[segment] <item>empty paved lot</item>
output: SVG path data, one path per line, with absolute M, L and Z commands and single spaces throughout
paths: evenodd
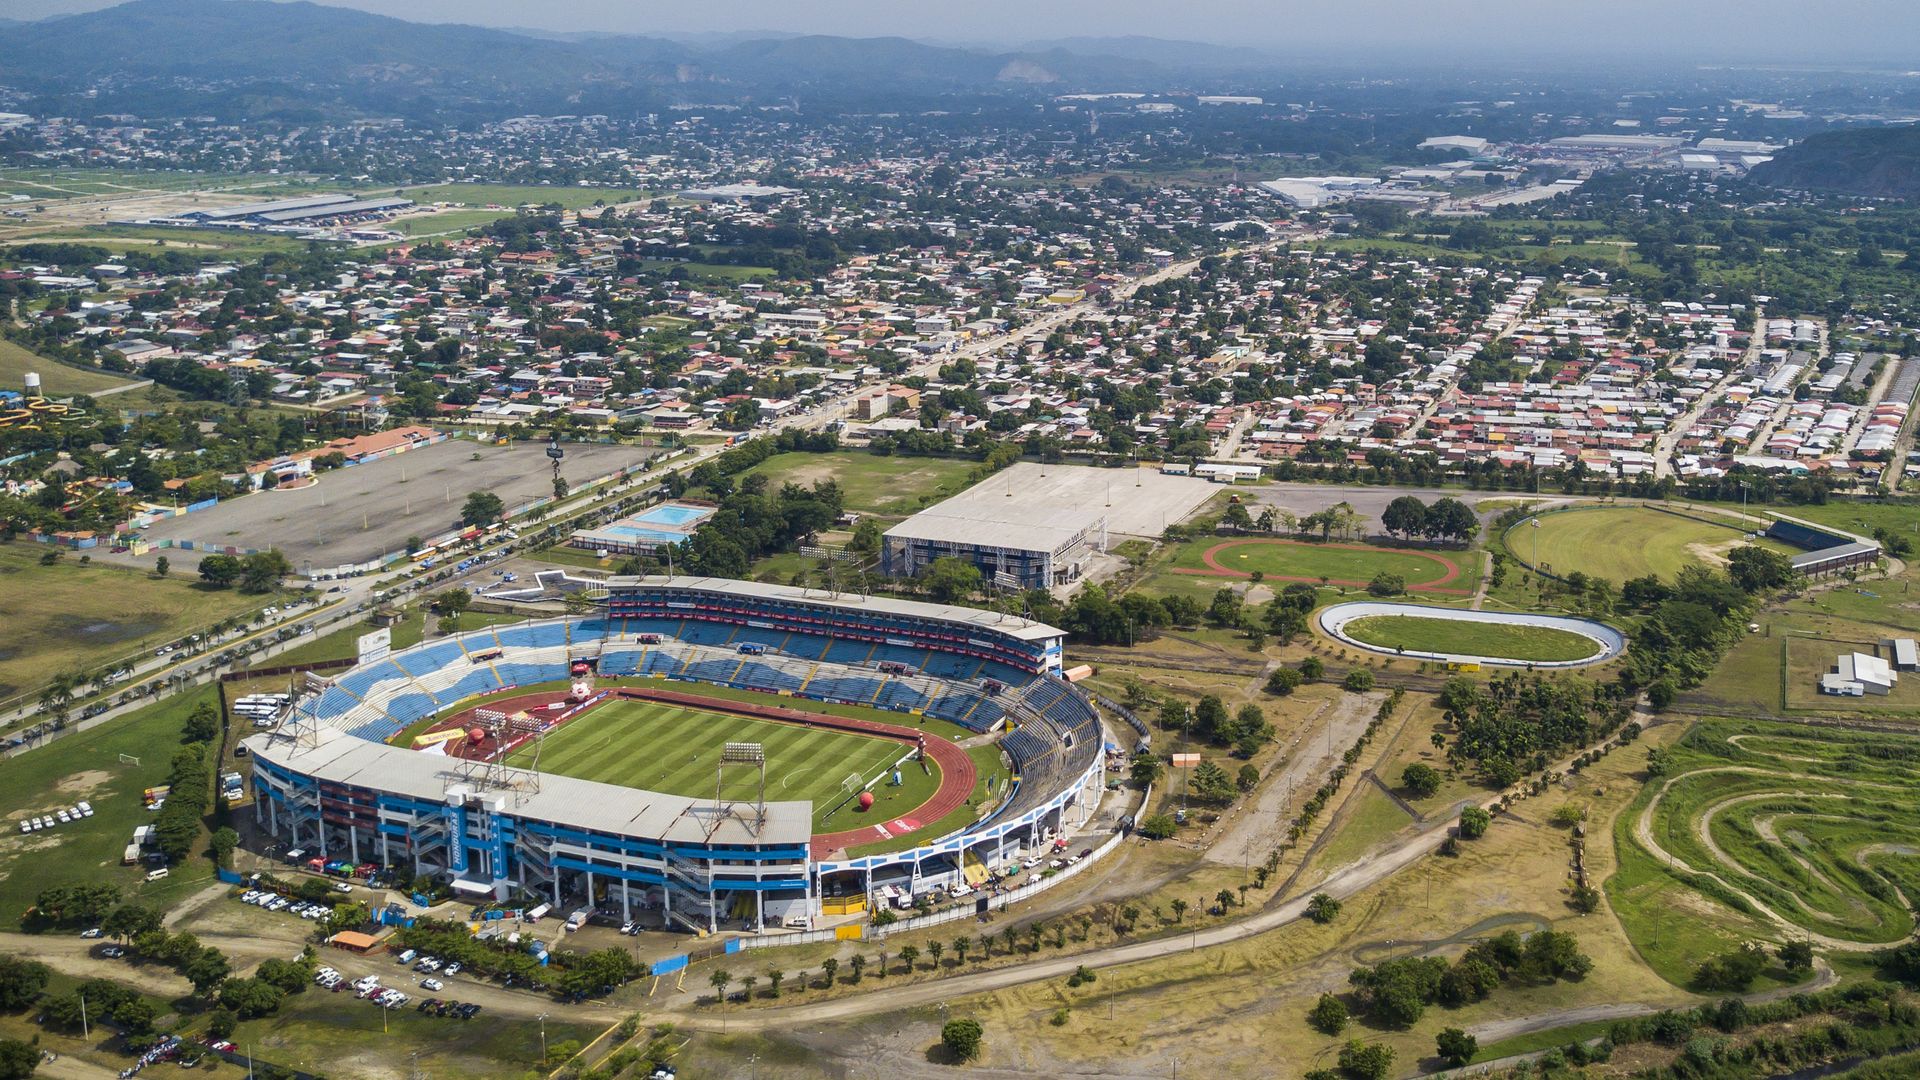
M 300 489 L 266 491 L 225 502 L 209 510 L 158 523 L 146 532 L 150 538 L 191 541 L 196 545 L 281 550 L 298 569 L 309 563 L 316 568 L 363 562 L 403 548 L 410 535 L 429 538 L 457 526 L 463 501 L 471 491 L 491 491 L 511 509 L 552 493 L 551 470 L 543 442 L 501 447 L 457 439 L 366 464 L 321 474 L 318 483 Z M 644 447 L 568 444 L 562 473 L 574 486 L 639 463 L 656 450 Z

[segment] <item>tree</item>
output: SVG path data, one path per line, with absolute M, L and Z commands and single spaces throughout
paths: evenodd
M 37 1047 L 26 1042 L 12 1039 L 0 1039 L 0 1080 L 25 1080 L 32 1075 L 41 1059 L 41 1053 Z
M 1442 497 L 1428 508 L 1424 531 L 1431 538 L 1462 544 L 1469 542 L 1478 534 L 1479 528 L 1478 520 L 1472 509 L 1462 502 L 1451 497 Z
M 219 736 L 219 712 L 211 701 L 202 701 L 194 706 L 186 718 L 182 733 L 182 743 L 209 743 Z
M 1474 1057 L 1478 1049 L 1476 1037 L 1459 1028 L 1449 1027 L 1439 1032 L 1436 1037 L 1436 1048 L 1438 1055 L 1450 1065 L 1456 1067 L 1464 1066 Z
M 1350 1013 L 1346 1005 L 1333 993 L 1322 993 L 1308 1015 L 1310 1025 L 1321 1033 L 1331 1036 L 1336 1036 L 1344 1030 L 1350 1020 Z
M 984 1032 L 980 1022 L 971 1018 L 957 1018 L 944 1023 L 941 1033 L 941 1041 L 946 1050 L 958 1061 L 970 1061 L 977 1057 L 981 1048 Z
M 1383 570 L 1375 574 L 1367 586 L 1369 594 L 1380 597 L 1399 595 L 1404 593 L 1406 589 L 1404 577 Z
M 270 592 L 278 588 L 283 577 L 292 572 L 292 566 L 285 556 L 275 549 L 248 555 L 241 559 L 240 588 L 243 592 L 258 594 Z
M 198 573 L 203 583 L 216 588 L 229 588 L 239 579 L 241 572 L 241 562 L 236 556 L 223 554 L 214 554 L 203 557 L 198 566 Z
M 442 629 L 451 631 L 457 629 L 461 614 L 468 609 L 472 602 L 472 595 L 466 588 L 455 587 L 436 594 L 431 602 L 434 609 L 442 621 Z
M 1460 815 L 1457 832 L 1462 839 L 1473 840 L 1484 836 L 1491 823 L 1491 815 L 1482 807 L 1470 806 L 1463 809 Z
M 1726 570 L 1728 575 L 1741 590 L 1750 594 L 1783 586 L 1793 580 L 1795 572 L 1788 556 L 1780 552 L 1754 545 L 1742 545 L 1729 552 Z
M 1784 966 L 1790 971 L 1803 971 L 1812 968 L 1814 954 L 1810 941 L 1802 939 L 1784 943 L 1777 948 L 1776 954 Z
M 1416 762 L 1409 765 L 1404 769 L 1401 777 L 1402 785 L 1413 798 L 1429 798 L 1437 792 L 1443 778 L 1437 769 L 1423 763 Z
M 1256 766 L 1249 762 L 1241 766 L 1235 777 L 1235 786 L 1242 794 L 1252 792 L 1260 780 L 1260 772 Z
M 1238 626 L 1241 620 L 1243 602 L 1240 596 L 1230 587 L 1222 587 L 1215 592 L 1206 612 L 1207 620 L 1217 627 L 1226 628 Z
M 497 494 L 487 491 L 476 491 L 470 493 L 464 502 L 460 519 L 462 524 L 468 526 L 484 526 L 500 520 L 505 510 L 503 501 Z
M 922 574 L 920 580 L 921 584 L 935 600 L 944 603 L 953 603 L 971 596 L 980 588 L 982 577 L 979 568 L 967 560 L 951 557 L 942 557 L 934 560 Z
M 918 947 L 911 945 L 905 945 L 898 950 L 898 955 L 903 967 L 903 972 L 910 973 L 914 970 L 915 964 L 920 955 L 920 951 Z
M 220 988 L 218 998 L 221 1005 L 232 1010 L 244 1019 L 268 1015 L 277 1010 L 282 998 L 281 992 L 275 987 L 261 980 L 253 978 L 227 979 Z
M 155 575 L 161 578 L 167 578 L 170 572 L 170 559 L 163 555 L 156 558 L 155 567 Z
M 162 929 L 162 917 L 157 911 L 141 905 L 130 903 L 122 905 L 111 912 L 101 924 L 101 931 L 108 936 L 124 941 L 146 932 Z
M 1325 672 L 1324 662 L 1319 657 L 1309 656 L 1300 663 L 1299 670 L 1303 678 L 1308 681 L 1316 681 L 1322 678 Z
M 51 973 L 47 966 L 38 962 L 17 957 L 0 955 L 0 1011 L 18 1011 L 34 1003 L 44 991 Z
M 1339 1069 L 1358 1080 L 1384 1080 L 1390 1074 L 1395 1056 L 1393 1049 L 1383 1044 L 1366 1044 L 1356 1039 L 1348 1042 L 1338 1054 Z
M 733 980 L 731 973 L 724 969 L 717 969 L 709 975 L 709 985 L 716 990 L 717 1004 L 724 1004 L 727 996 L 727 989 Z
M 1281 667 L 1274 670 L 1269 677 L 1265 687 L 1268 693 L 1283 696 L 1290 695 L 1304 681 L 1304 677 L 1297 669 Z
M 182 973 L 194 987 L 196 991 L 204 995 L 210 994 L 230 975 L 231 969 L 225 955 L 213 947 L 207 947 L 183 967 Z
M 1170 901 L 1169 906 L 1173 913 L 1175 922 L 1179 923 L 1183 921 L 1185 912 L 1188 910 L 1188 902 L 1183 898 L 1177 897 Z
M 1382 526 L 1390 534 L 1408 538 L 1425 533 L 1428 506 L 1414 495 L 1403 495 L 1392 500 L 1382 513 Z
M 956 966 L 965 966 L 967 955 L 971 947 L 971 938 L 964 934 L 955 938 L 952 945 L 956 958 Z
M 1194 797 L 1203 801 L 1223 804 L 1232 802 L 1238 791 L 1233 781 L 1220 766 L 1210 761 L 1203 761 L 1193 771 L 1191 777 L 1191 792 Z
M 1144 788 L 1157 781 L 1163 771 L 1163 764 L 1159 756 L 1149 753 L 1142 753 L 1134 756 L 1131 763 L 1129 775 L 1131 781 L 1136 787 Z
M 1342 682 L 1342 686 L 1347 692 L 1362 693 L 1372 690 L 1374 686 L 1374 676 L 1370 669 L 1362 667 L 1349 670 Z
M 769 989 L 769 997 L 776 999 L 780 997 L 781 987 L 787 974 L 781 969 L 771 969 L 766 973 Z
M 1153 840 L 1163 840 L 1171 837 L 1177 832 L 1177 822 L 1173 815 L 1164 813 L 1149 816 L 1140 822 L 1138 831 L 1142 837 Z
M 823 963 L 822 967 L 826 986 L 830 988 L 833 986 L 839 965 L 837 958 L 828 957 Z
M 1337 918 L 1342 908 L 1341 902 L 1325 893 L 1317 893 L 1310 900 L 1305 910 L 1309 918 L 1317 924 L 1329 924 Z

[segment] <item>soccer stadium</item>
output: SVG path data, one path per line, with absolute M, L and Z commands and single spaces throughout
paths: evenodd
M 1017 617 L 972 609 L 721 579 L 678 577 L 613 577 L 599 612 L 458 633 L 386 655 L 371 651 L 353 669 L 310 683 L 279 730 L 250 738 L 256 823 L 279 842 L 331 861 L 371 862 L 445 880 L 458 896 L 592 908 L 633 921 L 699 931 L 813 925 L 818 916 L 858 914 L 876 899 L 966 894 L 1011 860 L 1057 847 L 1092 818 L 1104 787 L 1107 743 L 1097 707 L 1062 677 L 1062 630 Z M 988 784 L 962 742 L 997 754 L 1006 782 Z

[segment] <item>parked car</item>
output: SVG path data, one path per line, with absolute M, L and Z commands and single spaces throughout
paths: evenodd
M 430 991 L 441 991 L 444 987 L 444 983 L 437 979 L 430 977 L 421 978 L 419 985 L 424 989 Z

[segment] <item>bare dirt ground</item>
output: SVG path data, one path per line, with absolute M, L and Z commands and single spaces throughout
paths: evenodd
M 1284 748 L 1284 767 L 1268 777 L 1254 799 L 1223 819 L 1218 837 L 1206 849 L 1207 860 L 1224 865 L 1246 865 L 1263 861 L 1285 838 L 1295 796 L 1310 793 L 1325 779 L 1344 750 L 1352 745 L 1365 729 L 1387 694 L 1379 692 L 1364 694 L 1347 694 L 1323 705 L 1297 731 L 1293 740 Z

